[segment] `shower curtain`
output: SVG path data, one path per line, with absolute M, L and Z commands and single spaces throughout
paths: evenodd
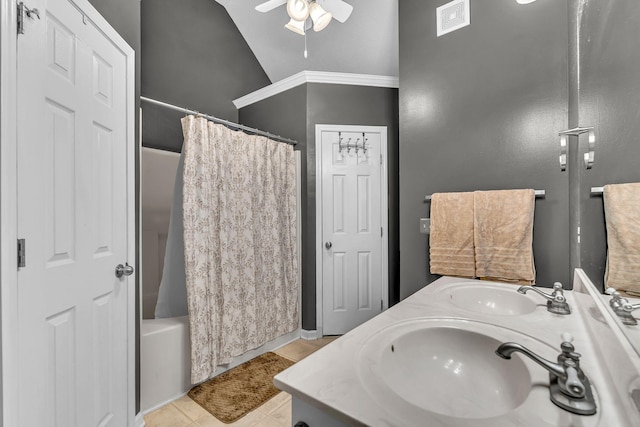
M 192 384 L 204 381 L 212 375 L 218 365 L 228 363 L 236 356 L 298 328 L 297 295 L 297 274 L 295 164 L 292 146 L 262 137 L 231 130 L 202 118 L 188 116 L 182 119 L 184 139 L 183 204 L 185 273 L 190 327 L 192 364 L 191 376 Z

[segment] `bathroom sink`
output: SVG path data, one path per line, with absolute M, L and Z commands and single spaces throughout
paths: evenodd
M 449 287 L 445 291 L 448 295 L 449 300 L 453 305 L 467 310 L 485 314 L 506 315 L 520 315 L 530 313 L 536 309 L 537 305 L 534 301 L 527 296 L 517 292 L 517 287 L 512 287 L 508 285 L 488 285 L 487 286 L 477 285 L 471 286 L 461 285 Z
M 528 363 L 519 357 L 515 357 L 507 363 L 494 353 L 501 343 L 508 341 L 529 342 L 534 341 L 530 337 L 505 328 L 484 323 L 457 319 L 413 319 L 383 329 L 368 339 L 359 353 L 359 378 L 371 395 L 383 404 L 393 402 L 399 412 L 410 412 L 416 409 L 447 417 L 474 419 L 490 418 L 506 414 L 521 405 L 527 398 L 532 387 L 532 379 Z

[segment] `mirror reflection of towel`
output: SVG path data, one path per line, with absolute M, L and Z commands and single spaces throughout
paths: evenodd
M 640 183 L 629 183 L 627 184 L 605 185 L 603 191 L 607 237 L 607 258 L 605 274 L 605 286 L 614 288 L 635 296 L 640 294 Z

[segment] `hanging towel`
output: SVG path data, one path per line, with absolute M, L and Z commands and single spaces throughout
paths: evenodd
M 460 192 L 456 193 L 437 193 L 432 195 L 431 201 L 429 250 L 430 254 L 430 273 L 435 274 L 457 276 L 473 278 L 475 274 L 475 266 L 473 236 L 473 227 L 474 197 L 472 192 Z
M 476 274 L 479 278 L 527 284 L 535 283 L 535 269 L 533 255 L 533 228 L 535 201 L 535 191 L 532 189 L 520 190 L 474 191 L 474 234 Z
M 640 294 L 640 183 L 630 183 L 626 184 L 605 185 L 603 192 L 608 248 L 605 275 L 605 285 L 625 292 L 635 296 Z

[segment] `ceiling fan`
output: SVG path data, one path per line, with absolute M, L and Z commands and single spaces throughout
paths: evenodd
M 319 31 L 326 27 L 333 17 L 342 24 L 348 19 L 354 7 L 342 0 L 269 0 L 254 7 L 257 11 L 265 13 L 285 4 L 287 5 L 287 11 L 292 21 L 286 27 L 291 30 L 300 34 L 304 34 L 305 27 L 304 24 L 308 17 L 312 18 L 314 30 Z M 291 26 L 297 26 L 292 29 Z

